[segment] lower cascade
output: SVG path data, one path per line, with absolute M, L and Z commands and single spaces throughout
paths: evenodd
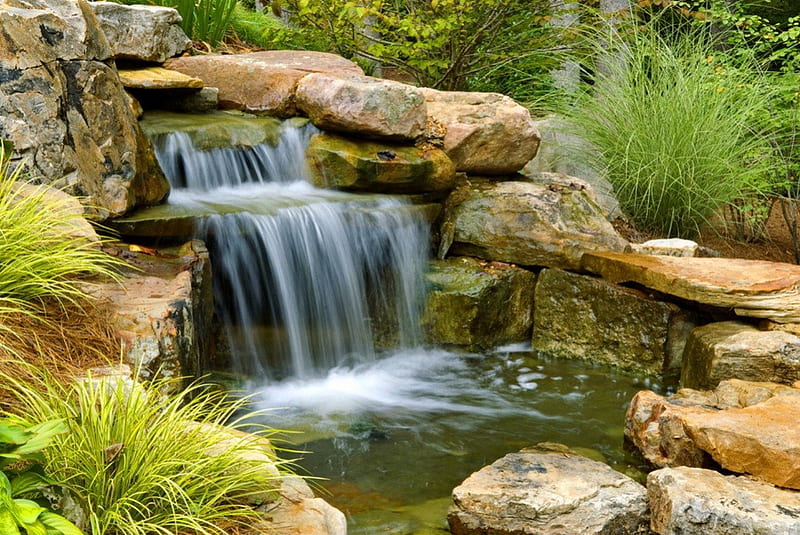
M 156 139 L 158 159 L 174 187 L 172 203 L 223 202 L 228 206 L 257 197 L 277 207 L 269 215 L 223 210 L 202 222 L 198 234 L 208 242 L 214 261 L 216 306 L 230 345 L 233 370 L 257 379 L 317 377 L 338 366 L 351 365 L 375 360 L 375 339 L 408 347 L 418 344 L 418 311 L 423 289 L 422 273 L 429 246 L 429 224 L 397 198 L 382 196 L 358 196 L 315 189 L 305 179 L 304 152 L 311 128 L 285 126 L 275 147 L 265 143 L 247 148 L 221 148 L 205 151 L 195 149 L 189 136 L 179 131 Z

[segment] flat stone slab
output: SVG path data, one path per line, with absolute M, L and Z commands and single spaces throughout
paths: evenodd
M 572 454 L 567 450 L 544 451 L 532 448 L 508 455 L 474 473 L 453 491 L 453 505 L 448 514 L 450 529 L 454 535 L 630 535 L 642 533 L 646 523 L 646 504 L 644 487 L 604 464 Z
M 118 72 L 123 86 L 130 89 L 166 90 L 175 89 L 193 89 L 198 90 L 204 87 L 204 83 L 201 79 L 183 74 L 179 72 L 161 67 L 149 67 L 140 69 L 119 69 Z
M 737 315 L 768 319 L 781 323 L 800 323 L 800 266 L 782 263 L 741 259 L 668 257 L 608 252 L 591 252 L 583 255 L 580 267 L 613 283 L 633 282 L 666 294 L 709 305 L 733 309 Z
M 738 535 L 787 535 L 800 533 L 800 493 L 776 488 L 744 477 L 726 476 L 710 470 L 682 467 L 673 469 L 667 468 L 650 473 L 647 480 L 648 494 L 651 510 L 651 530 L 660 535 L 704 535 L 715 534 Z

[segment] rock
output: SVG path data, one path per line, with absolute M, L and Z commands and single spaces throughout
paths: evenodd
M 320 134 L 312 138 L 307 152 L 312 181 L 316 186 L 358 191 L 401 193 L 422 193 L 447 191 L 453 188 L 455 181 L 455 170 L 453 164 L 442 150 L 434 148 L 421 148 L 345 138 L 330 134 Z
M 137 69 L 119 69 L 118 71 L 122 85 L 127 88 L 132 89 L 164 90 L 167 89 L 193 89 L 198 90 L 203 87 L 203 81 L 197 78 L 185 75 L 176 71 L 162 68 L 163 67 L 148 67 Z
M 774 262 L 738 259 L 706 258 L 689 258 L 627 254 L 612 252 L 592 252 L 583 256 L 581 267 L 612 282 L 633 282 L 669 295 L 709 305 L 733 309 L 737 315 L 768 319 L 781 323 L 800 322 L 800 266 Z
M 271 117 L 254 117 L 225 112 L 214 112 L 203 114 L 188 114 L 160 111 L 150 111 L 145 113 L 140 123 L 143 130 L 159 145 L 168 134 L 177 132 L 187 134 L 194 148 L 201 151 L 209 151 L 222 148 L 251 148 L 265 143 L 276 147 L 280 137 L 281 123 L 278 119 Z
M 511 453 L 470 476 L 453 491 L 453 503 L 447 516 L 452 535 L 545 535 L 591 535 L 595 534 L 620 535 L 646 533 L 647 507 L 644 488 L 636 482 L 601 463 L 561 451 L 522 450 L 518 453 Z
M 322 129 L 355 134 L 359 136 L 395 140 L 414 140 L 423 134 L 427 118 L 425 100 L 419 88 L 393 81 L 363 76 L 340 76 L 333 74 L 316 73 L 304 77 L 297 83 L 296 96 L 297 107 L 308 115 L 314 125 Z
M 535 157 L 528 162 L 520 172 L 526 176 L 532 176 L 543 173 L 556 173 L 579 179 L 589 184 L 596 197 L 596 201 L 603 209 L 610 220 L 621 216 L 622 214 L 611 183 L 599 172 L 591 168 L 587 163 L 584 155 L 590 149 L 589 144 L 573 131 L 562 117 L 552 115 L 546 117 L 534 119 L 534 123 L 541 136 L 541 143 Z
M 795 420 L 800 399 L 800 390 L 783 385 L 735 380 L 722 381 L 714 392 L 704 392 L 683 388 L 676 394 L 667 398 L 646 391 L 638 393 L 632 401 L 626 415 L 625 435 L 642 453 L 647 460 L 659 467 L 684 465 L 698 467 L 714 466 L 712 461 L 728 470 L 756 475 L 773 483 L 785 486 L 796 483 L 800 458 L 797 428 L 791 422 Z
M 713 388 L 723 379 L 733 378 L 751 381 L 772 382 L 790 384 L 800 379 L 800 336 L 781 331 L 762 331 L 750 325 L 734 321 L 727 321 L 710 324 L 694 329 L 691 334 L 684 354 L 681 378 L 681 385 L 688 388 L 707 389 Z
M 274 505 L 270 505 L 263 508 L 265 520 L 249 528 L 256 533 L 267 535 L 278 533 L 282 535 L 347 535 L 347 523 L 344 514 L 320 498 L 315 498 L 313 493 L 306 483 L 300 477 L 286 477 L 279 492 L 281 497 Z
M 529 338 L 532 321 L 534 287 L 537 278 L 533 273 L 509 264 L 479 261 L 475 259 L 463 257 L 431 262 L 426 278 L 429 290 L 421 322 L 426 342 L 437 345 L 452 345 L 485 349 L 510 343 L 524 341 Z
M 0 39 L 0 132 L 0 138 L 12 141 L 19 156 L 24 159 L 36 179 L 80 197 L 97 220 L 125 213 L 137 205 L 157 203 L 166 197 L 170 188 L 155 161 L 149 141 L 142 135 L 115 70 L 102 62 L 110 53 L 107 43 L 91 10 L 83 0 L 35 0 L 31 2 L 8 1 L 2 12 L 3 35 Z
M 602 210 L 607 219 L 611 220 L 611 215 L 616 213 L 619 209 L 616 200 L 604 194 L 599 194 L 593 185 L 589 182 L 581 178 L 560 173 L 550 172 L 530 172 L 526 168 L 520 171 L 521 175 L 535 183 L 549 185 L 571 188 L 577 190 L 583 190 Z
M 187 50 L 191 45 L 191 41 L 180 27 L 181 17 L 175 9 L 148 5 L 124 5 L 112 2 L 98 2 L 94 1 L 89 4 L 100 22 L 100 26 L 111 47 L 113 58 L 160 63 Z
M 695 324 L 691 315 L 676 305 L 657 300 L 637 290 L 621 287 L 596 278 L 555 269 L 546 269 L 541 272 L 536 286 L 534 322 L 532 342 L 533 349 L 568 358 L 576 358 L 659 375 L 679 361 L 689 331 Z
M 202 89 L 190 91 L 180 90 L 140 91 L 132 90 L 145 107 L 151 110 L 166 110 L 191 114 L 200 114 L 218 109 L 219 102 L 219 90 L 215 87 L 203 87 Z
M 530 266 L 543 266 L 576 269 L 584 252 L 602 250 L 623 250 L 627 243 L 614 229 L 585 191 L 521 182 L 505 182 L 462 186 L 454 191 L 446 202 L 443 230 L 444 240 L 450 227 L 452 235 L 452 253 Z
M 457 92 L 446 92 L 426 88 L 421 90 L 425 97 L 428 116 L 446 126 L 444 149 L 456 165 L 457 171 L 478 174 L 495 175 L 510 174 L 522 169 L 529 160 L 534 157 L 539 147 L 540 137 L 528 110 L 506 96 L 495 93 Z
M 310 73 L 330 73 L 342 75 L 363 75 L 363 71 L 356 64 L 337 55 L 319 52 L 275 50 L 245 54 L 183 57 L 170 59 L 165 63 L 165 67 L 202 79 L 205 85 L 219 88 L 219 107 L 282 117 L 296 116 L 295 89 L 300 79 Z
M 207 250 L 201 241 L 193 241 L 177 250 L 150 250 L 143 248 L 119 252 L 131 265 L 131 269 L 122 273 L 122 284 L 115 282 L 93 285 L 86 290 L 108 306 L 113 315 L 115 327 L 123 343 L 123 354 L 126 361 L 146 378 L 159 374 L 166 377 L 188 377 L 199 373 L 209 361 L 211 322 L 213 307 L 210 266 Z
M 695 257 L 700 256 L 700 246 L 694 241 L 676 238 L 670 239 L 662 239 L 650 240 L 640 244 L 631 244 L 629 252 L 647 255 L 658 255 L 682 257 Z
M 743 408 L 734 408 L 710 414 L 698 414 L 692 413 L 683 415 L 684 427 L 688 435 L 699 448 L 709 453 L 720 466 L 733 472 L 750 474 L 781 487 L 800 489 L 800 427 L 796 424 L 800 410 L 800 395 L 779 395 L 757 404 Z
M 665 468 L 649 474 L 647 480 L 648 495 L 651 511 L 651 529 L 660 535 L 699 535 L 716 534 L 737 535 L 787 535 L 800 532 L 800 493 L 776 488 L 744 477 L 726 476 L 713 471 L 694 468 Z

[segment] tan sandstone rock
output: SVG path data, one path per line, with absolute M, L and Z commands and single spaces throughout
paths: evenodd
M 314 125 L 322 129 L 354 134 L 360 136 L 396 140 L 414 140 L 423 134 L 427 117 L 425 100 L 420 89 L 403 83 L 363 76 L 342 76 L 321 73 L 304 76 L 297 84 L 296 95 L 297 107 L 309 116 Z
M 800 266 L 774 262 L 738 259 L 714 258 L 687 258 L 602 252 L 586 254 L 581 263 L 582 268 L 612 282 L 634 282 L 666 294 L 709 305 L 733 309 L 738 315 L 751 317 L 764 318 L 783 323 L 792 323 L 800 321 Z
M 200 90 L 203 86 L 203 81 L 197 78 L 186 75 L 173 70 L 165 69 L 161 67 L 148 67 L 139 69 L 119 69 L 118 72 L 123 86 L 132 89 L 150 89 L 154 90 L 163 89 L 195 89 Z
M 234 109 L 283 117 L 290 117 L 296 115 L 295 91 L 298 81 L 310 73 L 332 73 L 340 75 L 363 75 L 363 71 L 356 64 L 337 55 L 319 52 L 276 50 L 243 54 L 182 57 L 168 60 L 163 66 L 203 80 L 206 86 L 217 87 L 219 91 L 219 104 L 221 108 Z
M 444 149 L 456 165 L 456 170 L 475 174 L 498 175 L 513 173 L 520 170 L 535 156 L 539 146 L 540 136 L 528 110 L 506 96 L 494 93 L 462 92 L 448 92 L 425 88 L 423 92 L 427 105 L 428 116 L 446 126 Z

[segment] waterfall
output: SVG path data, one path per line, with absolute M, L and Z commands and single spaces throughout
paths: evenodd
M 212 201 L 223 198 L 228 205 L 238 195 L 250 205 L 256 197 L 278 207 L 267 215 L 226 210 L 203 221 L 197 235 L 208 242 L 215 274 L 215 299 L 217 314 L 224 325 L 235 371 L 258 377 L 271 379 L 319 377 L 335 367 L 356 365 L 376 358 L 376 338 L 407 348 L 418 343 L 418 309 L 423 291 L 422 275 L 428 252 L 428 224 L 402 200 L 392 196 L 358 195 L 315 189 L 308 183 L 304 154 L 313 127 L 284 127 L 276 147 L 265 144 L 249 148 L 225 148 L 206 151 L 195 150 L 188 134 L 177 132 L 155 139 L 157 157 L 174 188 L 171 202 Z

